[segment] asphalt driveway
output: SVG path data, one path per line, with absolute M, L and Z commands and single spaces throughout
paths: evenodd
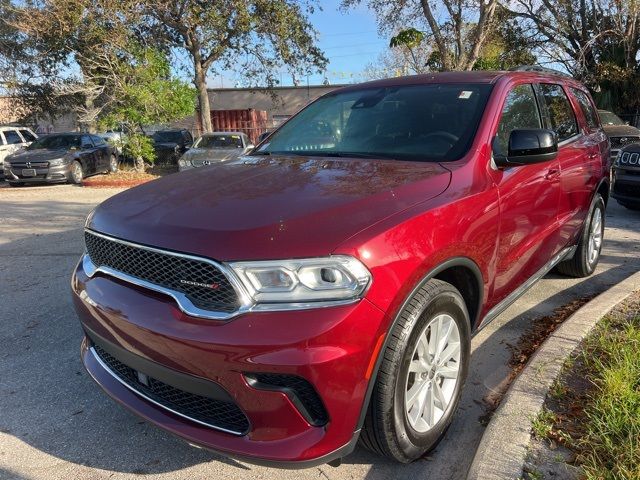
M 549 275 L 474 338 L 472 366 L 459 411 L 443 442 L 426 458 L 409 465 L 396 465 L 358 448 L 339 468 L 323 466 L 301 471 L 284 471 L 248 465 L 191 447 L 182 441 L 138 419 L 108 399 L 84 372 L 79 359 L 80 328 L 73 311 L 69 291 L 70 274 L 82 250 L 82 229 L 84 218 L 96 204 L 118 191 L 64 186 L 0 189 L 0 379 L 0 479 L 119 479 L 140 476 L 156 479 L 387 479 L 463 479 L 484 429 L 487 410 L 484 399 L 500 389 L 508 375 L 509 346 L 516 343 L 531 321 L 574 299 L 603 291 L 640 268 L 640 213 L 626 210 L 613 201 L 609 205 L 603 255 L 597 271 L 591 278 L 578 280 Z

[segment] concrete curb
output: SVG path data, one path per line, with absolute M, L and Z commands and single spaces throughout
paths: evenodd
M 541 410 L 550 387 L 560 372 L 565 361 L 604 315 L 640 287 L 640 272 L 637 272 L 598 296 L 579 309 L 570 317 L 545 341 L 510 387 L 484 433 L 467 476 L 467 480 L 500 480 L 521 478 L 531 434 L 531 419 L 535 418 Z

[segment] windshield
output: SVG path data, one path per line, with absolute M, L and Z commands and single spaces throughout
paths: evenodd
M 178 143 L 182 140 L 182 136 L 181 132 L 159 131 L 154 133 L 152 137 L 155 142 Z
M 279 153 L 300 155 L 343 156 L 387 158 L 427 161 L 448 161 L 458 159 L 466 153 L 472 141 L 492 86 L 485 84 L 427 84 L 422 85 L 367 89 L 331 94 L 319 99 L 279 128 L 259 150 L 257 154 Z
M 243 148 L 243 143 L 240 135 L 208 135 L 199 138 L 194 145 L 194 148 L 213 149 L 219 148 L 220 149 L 239 148 Z
M 50 135 L 48 136 L 42 137 L 33 142 L 28 148 L 29 150 L 44 149 L 59 149 L 80 148 L 80 136 L 72 135 L 64 135 L 62 136 Z
M 616 115 L 614 113 L 607 111 L 599 111 L 600 118 L 603 125 L 626 125 L 626 123 Z

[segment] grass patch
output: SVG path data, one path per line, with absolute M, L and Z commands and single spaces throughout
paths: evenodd
M 544 439 L 548 437 L 552 432 L 557 419 L 555 414 L 551 411 L 544 407 L 539 413 L 537 417 L 532 420 L 532 431 L 536 438 L 540 439 Z
M 584 412 L 585 431 L 578 443 L 587 479 L 640 479 L 640 297 L 635 302 L 606 317 L 599 326 L 595 334 L 588 339 L 583 355 L 583 361 L 594 387 L 588 396 Z
M 532 423 L 532 429 L 535 436 L 563 444 L 575 452 L 576 462 L 587 480 L 613 480 L 640 479 L 640 292 L 636 292 L 626 301 L 601 320 L 595 330 L 584 342 L 579 353 L 566 365 L 560 380 L 555 382 L 550 391 L 544 410 Z

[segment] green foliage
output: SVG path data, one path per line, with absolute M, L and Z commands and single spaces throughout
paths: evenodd
M 536 438 L 541 439 L 545 439 L 552 432 L 556 418 L 555 414 L 544 407 L 539 413 L 536 418 L 532 419 L 532 430 Z
M 395 47 L 405 46 L 409 48 L 414 48 L 419 46 L 423 42 L 425 38 L 424 33 L 414 28 L 409 28 L 399 32 L 399 33 L 391 38 L 389 46 L 392 48 Z
M 118 76 L 118 96 L 108 110 L 100 117 L 99 124 L 102 128 L 113 128 L 124 124 L 130 127 L 143 125 L 167 123 L 194 114 L 196 93 L 195 89 L 183 81 L 171 76 L 169 62 L 163 53 L 149 48 L 143 49 L 135 46 L 130 49 L 132 53 L 126 58 L 120 59 L 117 66 Z
M 588 339 L 583 358 L 586 367 L 590 373 L 589 378 L 595 385 L 595 389 L 584 408 L 585 432 L 579 442 L 586 478 L 591 479 L 623 479 L 640 478 L 640 294 L 635 294 L 635 298 L 624 307 L 604 318 L 594 334 Z
M 136 160 L 136 165 L 138 160 L 143 160 L 144 162 L 154 164 L 156 157 L 152 140 L 148 137 L 139 133 L 132 133 L 127 136 L 123 149 L 123 154 L 128 157 Z

